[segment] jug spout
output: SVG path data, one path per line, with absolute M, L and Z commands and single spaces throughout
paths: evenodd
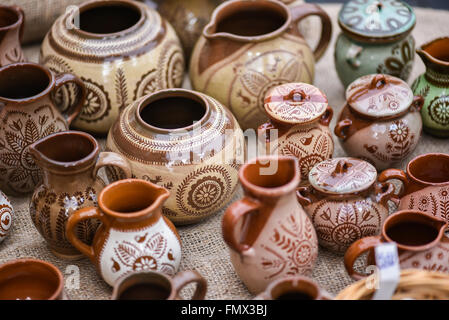
M 443 37 L 441 38 L 435 39 L 423 45 L 419 49 L 418 47 L 416 51 L 426 66 L 426 68 L 449 69 L 449 37 Z

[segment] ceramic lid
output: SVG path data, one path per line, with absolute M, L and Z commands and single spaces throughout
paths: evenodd
M 309 182 L 314 188 L 325 193 L 332 194 L 349 194 L 359 192 L 367 189 L 377 180 L 377 172 L 374 166 L 367 162 L 359 159 L 342 157 L 344 158 L 335 158 L 326 160 L 316 165 L 309 173 Z
M 408 32 L 415 26 L 416 18 L 412 8 L 404 2 L 396 0 L 351 0 L 346 3 L 340 11 L 338 20 L 342 30 L 358 36 L 373 38 L 388 38 L 397 36 Z
M 346 98 L 348 103 L 352 109 L 361 114 L 370 117 L 380 118 L 396 116 L 407 111 L 412 104 L 414 97 L 413 92 L 406 82 L 393 76 L 381 74 L 374 74 L 361 77 L 356 80 L 349 85 L 346 91 Z
M 328 104 L 327 97 L 316 87 L 312 85 L 304 83 L 287 83 L 270 89 L 265 96 L 265 102 L 264 106 L 267 113 L 270 118 L 278 122 L 290 124 L 301 124 L 313 121 L 321 117 L 326 111 Z

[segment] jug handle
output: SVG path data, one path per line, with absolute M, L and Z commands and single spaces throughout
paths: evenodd
M 131 166 L 127 159 L 120 155 L 114 152 L 100 152 L 97 162 L 93 171 L 93 178 L 95 179 L 97 176 L 99 171 L 102 167 L 111 166 L 115 167 L 121 170 L 122 174 L 118 179 L 127 179 L 132 178 L 132 173 Z
M 332 121 L 333 115 L 334 114 L 333 110 L 331 106 L 328 106 L 325 112 L 320 119 L 320 124 L 324 126 L 329 126 L 330 122 Z
M 193 283 L 197 283 L 196 289 L 191 299 L 192 300 L 204 300 L 207 290 L 207 282 L 197 271 L 188 271 L 180 272 L 172 279 L 175 292 L 178 299 L 180 299 L 179 295 L 182 289 L 189 284 Z
M 382 242 L 381 236 L 372 236 L 370 237 L 366 237 L 358 240 L 351 245 L 346 252 L 344 256 L 344 264 L 347 272 L 352 278 L 356 280 L 360 280 L 366 277 L 366 276 L 354 270 L 354 265 L 358 257 L 364 253 L 383 243 Z
M 290 8 L 292 16 L 293 21 L 297 23 L 303 19 L 309 16 L 316 15 L 321 19 L 322 29 L 320 39 L 317 46 L 314 51 L 314 55 L 316 62 L 322 57 L 328 46 L 330 42 L 332 34 L 332 24 L 331 20 L 329 16 L 322 8 L 317 5 L 308 3 L 305 3 L 300 5 L 296 6 Z
M 80 79 L 74 75 L 67 73 L 63 73 L 55 76 L 55 85 L 53 90 L 54 92 L 64 85 L 69 83 L 73 83 L 77 85 L 80 90 L 78 103 L 71 105 L 68 109 L 63 115 L 65 117 L 69 127 L 71 124 L 80 113 L 84 105 L 86 97 L 87 91 L 84 82 Z
M 376 185 L 376 201 L 385 205 L 387 205 L 387 202 L 390 200 L 395 203 L 396 206 L 399 206 L 399 200 L 395 193 L 395 188 L 393 184 L 389 182 L 383 182 Z M 386 188 L 386 191 L 382 191 L 385 190 Z
M 260 203 L 246 196 L 240 200 L 235 202 L 228 207 L 223 217 L 222 224 L 222 231 L 224 240 L 230 248 L 237 252 L 241 254 L 251 248 L 247 245 L 242 244 L 236 239 L 235 232 L 235 228 L 239 220 L 244 216 L 252 212 L 256 211 L 260 209 Z
M 395 195 L 396 200 L 392 200 L 395 201 L 399 201 L 399 199 L 403 194 L 409 183 L 409 181 L 405 172 L 399 169 L 389 169 L 385 170 L 379 175 L 378 180 L 380 182 L 385 182 L 392 179 L 397 179 L 401 181 L 403 185 L 397 195 Z
M 414 96 L 412 104 L 414 109 L 419 112 L 420 112 L 422 108 L 424 105 L 425 100 L 422 96 L 418 95 L 419 96 Z
M 307 194 L 310 193 L 310 186 L 301 186 L 303 187 L 298 187 L 296 190 L 296 194 L 298 202 L 304 207 L 308 206 L 312 204 L 312 200 L 309 198 Z
M 12 5 L 10 8 L 18 12 L 22 15 L 22 23 L 19 32 L 19 38 L 20 42 L 22 42 L 24 34 L 25 24 L 25 13 L 23 9 L 20 6 L 16 5 Z
M 93 247 L 86 244 L 79 239 L 76 234 L 76 228 L 79 222 L 90 219 L 99 219 L 107 228 L 109 225 L 109 221 L 107 217 L 101 212 L 99 208 L 95 207 L 88 207 L 75 211 L 68 219 L 66 229 L 66 235 L 71 244 L 78 250 L 92 261 L 95 261 L 95 252 Z
M 345 140 L 347 139 L 347 134 L 346 136 L 345 130 L 352 126 L 352 121 L 349 119 L 345 119 L 338 122 L 334 130 L 335 135 L 339 138 Z

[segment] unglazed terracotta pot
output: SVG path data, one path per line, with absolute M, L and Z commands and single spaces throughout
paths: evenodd
M 0 68 L 0 179 L 0 189 L 7 194 L 22 195 L 32 192 L 41 182 L 41 172 L 29 152 L 29 146 L 36 141 L 53 133 L 66 130 L 79 113 L 83 104 L 86 90 L 82 81 L 70 74 L 61 74 L 55 77 L 47 68 L 31 63 L 17 63 Z M 55 98 L 55 92 L 62 86 L 70 82 L 78 87 L 78 103 L 73 105 L 61 114 L 56 107 Z
M 449 37 L 436 39 L 423 45 L 416 51 L 423 61 L 426 67 L 426 72 L 418 77 L 414 82 L 412 86 L 414 93 L 423 96 L 425 100 L 421 113 L 424 125 L 424 130 L 430 134 L 439 137 L 449 137 L 449 57 L 448 53 L 449 49 Z
M 122 110 L 130 103 L 147 94 L 161 89 L 181 86 L 184 73 L 184 58 L 180 42 L 172 27 L 154 10 L 140 3 L 126 0 L 101 0 L 86 2 L 79 6 L 79 16 L 77 11 L 68 11 L 56 21 L 43 41 L 40 54 L 40 63 L 47 66 L 56 73 L 69 72 L 79 75 L 86 85 L 88 92 L 81 114 L 74 123 L 74 128 L 96 134 L 105 135 Z M 57 94 L 62 109 L 74 103 L 73 88 L 66 87 Z M 73 23 L 79 19 L 79 29 Z
M 204 300 L 207 290 L 207 282 L 197 271 L 184 271 L 177 274 L 172 278 L 162 273 L 153 271 L 145 271 L 133 273 L 123 278 L 116 282 L 112 295 L 112 300 L 181 300 L 180 294 L 183 288 L 192 283 L 196 283 L 196 288 L 191 300 Z
M 309 172 L 313 167 L 316 164 L 332 157 L 334 149 L 334 144 L 331 133 L 329 129 L 329 125 L 333 115 L 333 110 L 328 104 L 327 97 L 317 88 L 311 85 L 303 83 L 290 83 L 275 87 L 269 90 L 265 98 L 265 110 L 271 120 L 258 128 L 258 135 L 267 143 L 266 147 L 268 152 L 280 155 L 286 155 L 298 158 L 300 167 L 300 171 L 303 181 L 307 181 Z M 276 138 L 271 139 L 270 135 L 272 130 L 277 130 Z
M 245 193 L 244 198 L 234 203 L 226 209 L 222 223 L 222 230 L 224 239 L 230 249 L 231 260 L 237 274 L 254 295 L 264 291 L 268 284 L 275 280 L 286 276 L 303 275 L 310 275 L 314 266 L 318 253 L 318 244 L 317 237 L 311 221 L 298 202 L 295 195 L 295 191 L 300 181 L 300 176 L 297 159 L 293 157 L 281 157 L 272 156 L 258 158 L 246 164 L 240 169 L 239 178 Z
M 388 200 L 396 201 L 394 186 L 390 183 L 377 183 L 377 170 L 367 162 L 353 158 L 336 158 L 324 161 L 318 164 L 310 171 L 309 178 L 310 186 L 298 188 L 297 196 L 299 201 L 311 219 L 317 233 L 320 245 L 339 254 L 343 254 L 351 244 L 361 238 L 379 234 L 383 223 L 389 214 Z
M 374 74 L 361 77 L 355 81 L 347 88 L 346 93 L 347 102 L 342 110 L 334 131 L 346 153 L 350 156 L 363 159 L 371 163 L 379 170 L 383 170 L 392 166 L 405 159 L 415 150 L 422 132 L 422 123 L 420 111 L 424 101 L 421 96 L 414 96 L 409 86 L 402 80 L 392 76 L 380 74 Z
M 62 300 L 67 298 L 64 292 L 64 280 L 61 271 L 51 263 L 40 260 L 32 259 L 17 259 L 0 265 L 0 300 Z
M 36 142 L 30 146 L 29 151 L 43 172 L 43 183 L 35 189 L 30 204 L 30 211 L 31 219 L 39 232 L 43 236 L 53 253 L 60 258 L 69 259 L 77 259 L 82 257 L 79 251 L 74 248 L 66 237 L 66 228 L 67 220 L 76 210 L 88 206 L 97 205 L 97 196 L 106 184 L 97 174 L 100 168 L 107 166 L 115 166 L 119 168 L 124 178 L 131 178 L 131 169 L 129 163 L 120 155 L 110 152 L 100 152 L 98 143 L 93 137 L 86 133 L 74 131 L 66 131 L 53 134 Z M 77 236 L 87 243 L 91 243 L 98 226 L 97 222 L 85 221 L 76 227 Z
M 449 221 L 449 154 L 430 153 L 418 156 L 409 162 L 407 166 L 406 172 L 399 169 L 388 169 L 382 172 L 379 177 L 379 181 L 386 181 L 392 179 L 397 179 L 401 181 L 403 185 L 398 196 L 400 200 L 399 210 L 406 210 L 406 209 L 423 211 L 434 216 L 442 218 Z
M 179 236 L 173 224 L 166 218 L 162 216 L 162 204 L 169 197 L 169 192 L 164 188 L 143 180 L 133 179 L 126 179 L 111 184 L 102 191 L 98 198 L 98 207 L 90 207 L 79 210 L 69 217 L 66 231 L 69 241 L 95 264 L 99 273 L 108 284 L 113 286 L 116 281 L 134 272 L 143 271 L 161 271 L 171 276 L 175 275 L 179 267 L 181 258 L 181 244 Z M 77 224 L 92 219 L 99 219 L 102 223 L 95 235 L 92 246 L 86 244 L 80 240 L 76 231 Z
M 0 243 L 3 242 L 8 235 L 10 231 L 14 218 L 14 211 L 12 205 L 10 201 L 4 193 L 0 191 Z
M 176 224 L 188 224 L 197 222 L 219 211 L 232 198 L 238 184 L 238 170 L 244 159 L 244 141 L 243 134 L 236 120 L 228 110 L 215 100 L 203 94 L 183 89 L 167 89 L 139 99 L 125 110 L 111 129 L 107 142 L 107 149 L 123 155 L 131 162 L 133 175 L 138 178 L 153 182 L 166 188 L 172 192 L 163 209 L 163 213 Z
M 197 43 L 193 52 L 190 64 L 190 76 L 193 88 L 214 97 L 228 107 L 234 114 L 244 130 L 251 128 L 256 129 L 267 120 L 263 107 L 265 95 L 269 89 L 280 84 L 291 82 L 301 82 L 312 83 L 314 78 L 314 64 L 324 53 L 330 40 L 332 27 L 329 16 L 318 6 L 311 4 L 304 4 L 289 8 L 281 2 L 269 0 L 232 0 L 224 3 L 215 10 L 210 23 L 204 28 L 202 36 Z M 311 15 L 320 17 L 322 24 L 322 33 L 317 47 L 313 53 L 297 28 L 297 22 Z
M 317 284 L 309 278 L 300 276 L 290 276 L 276 280 L 269 284 L 265 291 L 258 295 L 254 300 L 329 300 L 331 299 L 328 293 L 319 288 Z
M 6 6 L 0 5 L 0 67 L 9 64 L 26 61 L 21 46 L 21 40 L 23 36 L 25 17 L 24 11 L 20 7 L 15 5 L 11 6 Z
M 352 0 L 345 3 L 339 13 L 338 21 L 342 32 L 337 38 L 334 57 L 337 74 L 345 87 L 361 76 L 377 73 L 389 74 L 407 81 L 413 68 L 414 60 L 415 40 L 411 34 L 416 22 L 416 18 L 412 8 L 405 1 L 391 0 L 366 0 L 362 1 Z
M 358 257 L 365 252 L 369 252 L 368 261 L 369 265 L 375 264 L 375 260 L 373 257 L 373 251 L 375 247 L 384 243 L 396 243 L 398 249 L 400 269 L 422 269 L 430 271 L 449 272 L 449 239 L 444 234 L 445 230 L 448 226 L 447 222 L 440 218 L 434 217 L 420 211 L 404 210 L 396 213 L 387 218 L 382 228 L 382 234 L 374 237 L 367 237 L 359 240 L 352 245 L 347 251 L 344 258 L 345 267 L 350 276 L 358 280 L 362 279 L 364 275 L 354 270 L 354 264 Z

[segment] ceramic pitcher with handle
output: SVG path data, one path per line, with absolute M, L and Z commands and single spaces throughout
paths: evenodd
M 25 20 L 25 15 L 23 9 L 16 5 L 8 6 L 0 5 L 0 67 L 17 62 L 24 62 L 25 58 L 21 46 L 21 41 L 23 36 Z

